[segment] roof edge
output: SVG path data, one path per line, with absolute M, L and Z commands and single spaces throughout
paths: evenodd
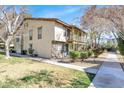
M 85 33 L 86 33 L 86 32 L 82 30 L 78 27 L 75 25 L 71 25 L 57 18 L 24 18 L 24 22 L 26 20 L 39 20 L 52 21 L 59 23 L 65 26 L 71 28 L 69 27 L 74 27 L 79 30 Z

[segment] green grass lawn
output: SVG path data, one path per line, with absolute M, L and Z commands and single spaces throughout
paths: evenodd
M 48 88 L 53 88 L 57 87 L 64 88 L 84 88 L 88 87 L 95 75 L 75 70 L 62 67 L 49 64 L 26 59 L 24 58 L 16 57 L 12 57 L 10 60 L 4 58 L 6 57 L 2 54 L 0 54 L 0 87 L 4 87 L 5 88 L 10 87 L 8 88 L 14 87 L 18 87 L 28 88 L 26 87 L 32 88 L 30 87 L 35 88 L 39 87 Z

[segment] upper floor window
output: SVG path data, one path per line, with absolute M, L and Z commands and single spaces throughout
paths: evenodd
M 79 33 L 79 40 L 81 40 L 81 33 Z
M 33 34 L 33 30 L 31 30 L 33 29 L 29 30 L 29 40 L 32 40 Z
M 38 39 L 42 39 L 42 27 L 40 27 L 37 29 L 38 33 L 37 31 L 38 35 Z
M 80 38 L 81 37 L 81 33 L 79 33 Z
M 25 23 L 24 25 L 24 29 L 28 27 L 28 23 Z
M 69 30 L 65 29 L 64 30 L 64 36 L 67 36 L 67 31 Z
M 70 29 L 67 29 L 67 36 L 70 36 Z
M 16 42 L 19 42 L 19 38 L 16 38 Z
M 64 32 L 64 36 L 66 36 L 66 29 Z

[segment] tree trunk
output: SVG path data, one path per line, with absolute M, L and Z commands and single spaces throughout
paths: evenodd
M 98 38 L 98 47 L 100 44 L 101 33 Z
M 5 47 L 6 57 L 7 59 L 10 58 L 9 49 L 9 42 L 7 40 L 5 43 Z
M 90 35 L 90 48 L 93 49 L 93 37 L 91 32 Z
M 5 47 L 6 57 L 7 59 L 10 58 L 9 48 L 11 41 L 13 38 L 12 36 L 8 36 L 8 38 L 5 42 Z

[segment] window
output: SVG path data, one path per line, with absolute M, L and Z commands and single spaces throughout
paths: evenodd
M 69 44 L 69 49 L 72 50 L 73 50 L 73 44 Z
M 32 49 L 32 44 L 29 44 L 29 49 Z
M 68 33 L 68 29 L 64 28 L 63 27 L 64 31 L 64 36 L 66 37 L 68 35 L 67 31 Z
M 26 29 L 28 27 L 28 23 L 25 23 L 24 25 L 24 29 Z
M 38 39 L 41 39 L 42 37 L 42 27 L 39 27 L 38 30 Z
M 81 33 L 79 33 L 79 41 L 81 41 Z
M 33 32 L 33 30 L 29 30 L 29 40 L 32 40 Z
M 16 42 L 19 42 L 19 38 L 16 38 Z
M 81 33 L 79 33 L 79 36 L 81 36 Z
M 62 44 L 61 53 L 63 53 L 65 49 L 64 48 L 64 44 Z
M 62 46 L 61 53 L 66 52 L 68 52 L 68 44 L 62 44 Z
M 67 30 L 64 31 L 64 36 L 66 36 L 67 32 Z
M 78 49 L 78 44 L 73 45 L 75 46 L 75 51 L 79 50 Z
M 67 35 L 69 38 L 70 34 L 70 29 L 67 29 Z

